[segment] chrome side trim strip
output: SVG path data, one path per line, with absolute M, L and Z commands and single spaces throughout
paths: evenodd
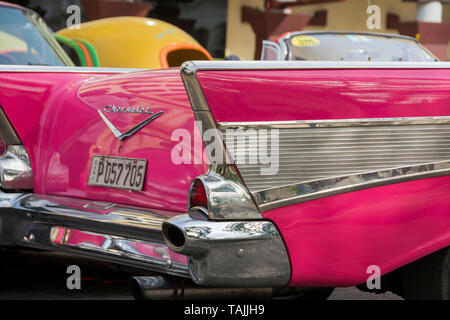
M 395 62 L 365 61 L 191 61 L 185 62 L 184 66 L 190 65 L 194 65 L 195 72 L 209 70 L 291 70 L 314 69 L 450 69 L 450 62 Z
M 450 174 L 450 162 L 436 162 L 429 163 L 368 172 L 319 180 L 310 181 L 298 184 L 287 185 L 282 187 L 267 189 L 254 193 L 255 198 L 261 211 L 265 211 L 285 206 L 335 195 L 375 187 L 396 183 L 441 176 Z
M 287 121 L 272 121 L 250 122 L 221 122 L 217 125 L 220 130 L 244 128 L 261 129 L 280 129 L 303 128 L 323 128 L 346 127 L 384 126 L 416 125 L 450 124 L 450 116 L 437 116 L 435 117 L 409 117 L 387 118 L 372 118 L 350 119 L 322 120 L 309 120 Z
M 14 65 L 0 65 L 0 72 L 30 72 L 53 73 L 108 73 L 125 73 L 142 71 L 147 69 L 125 68 L 113 68 L 91 67 L 78 67 L 56 66 L 36 66 Z

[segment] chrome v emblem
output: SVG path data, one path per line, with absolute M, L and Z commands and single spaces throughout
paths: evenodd
M 102 112 L 102 111 L 98 109 L 97 111 L 105 123 L 108 127 L 119 140 L 122 141 L 127 138 L 131 136 L 135 133 L 141 129 L 146 125 L 158 117 L 162 114 L 163 114 L 163 111 L 158 112 L 149 117 L 135 126 L 123 133 L 120 132 L 107 118 Z

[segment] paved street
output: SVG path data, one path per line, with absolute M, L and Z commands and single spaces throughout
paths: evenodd
M 39 253 L 31 251 L 9 252 L 0 251 L 0 300 L 7 299 L 100 299 L 104 300 L 127 299 L 133 299 L 126 282 L 132 274 L 125 272 L 112 270 L 105 264 L 55 253 Z M 402 298 L 390 293 L 378 295 L 370 293 L 365 293 L 355 288 L 337 288 L 331 296 L 329 300 L 397 300 Z M 67 266 L 72 264 L 80 266 L 82 274 L 81 290 L 68 290 L 66 284 L 66 279 L 70 275 L 66 274 Z

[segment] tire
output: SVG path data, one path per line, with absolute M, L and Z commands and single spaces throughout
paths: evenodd
M 405 299 L 414 300 L 449 300 L 450 286 L 450 247 L 447 247 L 410 264 L 411 265 L 406 266 L 403 272 L 403 291 Z

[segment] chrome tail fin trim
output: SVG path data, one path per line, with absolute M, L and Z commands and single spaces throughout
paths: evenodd
M 209 189 L 213 191 L 226 191 L 226 200 L 239 206 L 233 210 L 230 210 L 230 206 L 223 207 L 222 204 L 217 204 L 210 201 L 210 208 L 209 213 L 211 219 L 261 219 L 262 217 L 251 194 L 246 187 L 239 174 L 237 174 L 233 161 L 226 149 L 221 135 L 220 134 L 201 86 L 197 78 L 196 73 L 199 69 L 197 63 L 192 61 L 184 62 L 181 68 L 181 75 L 196 121 L 201 123 L 200 134 L 204 137 L 202 130 L 209 130 L 215 134 L 214 139 L 202 140 L 206 149 L 212 141 L 219 142 L 215 145 L 221 145 L 220 150 L 215 150 L 219 154 L 220 163 L 215 163 L 215 159 L 210 159 L 210 171 L 205 175 L 197 178 L 202 180 Z M 227 179 L 231 181 L 225 186 Z M 238 210 L 245 206 L 245 210 Z M 211 194 L 210 199 L 215 194 Z

